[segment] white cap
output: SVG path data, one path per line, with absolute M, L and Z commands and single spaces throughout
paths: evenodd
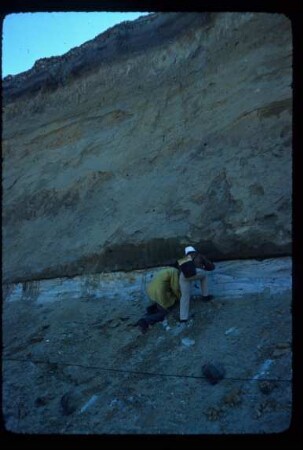
M 190 246 L 187 246 L 185 249 L 185 255 L 186 255 L 191 252 L 197 252 L 197 251 L 194 247 Z

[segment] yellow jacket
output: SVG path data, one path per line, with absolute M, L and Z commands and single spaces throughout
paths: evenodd
M 181 295 L 179 284 L 179 272 L 177 268 L 172 267 L 168 267 L 163 269 L 156 273 L 153 279 L 147 287 L 147 292 L 150 299 L 156 302 L 166 309 L 173 305 L 176 301 L 180 299 Z

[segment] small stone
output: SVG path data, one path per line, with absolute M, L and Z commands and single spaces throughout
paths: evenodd
M 187 347 L 191 346 L 195 344 L 195 340 L 193 340 L 189 338 L 183 338 L 181 341 L 183 345 L 187 346 Z
M 219 419 L 223 412 L 223 409 L 219 407 L 209 407 L 205 414 L 210 421 L 215 421 Z
M 289 348 L 285 348 L 283 349 L 275 349 L 272 354 L 272 357 L 279 357 L 284 355 L 290 352 L 290 349 Z
M 113 319 L 108 325 L 109 328 L 115 328 L 119 326 L 120 326 L 121 322 L 120 323 L 120 319 Z
M 224 334 L 226 335 L 230 335 L 235 336 L 239 335 L 239 332 L 236 327 L 231 327 L 233 328 L 228 328 L 230 329 L 226 330 Z
M 194 295 L 190 298 L 194 301 L 202 301 L 202 295 Z
M 277 386 L 277 383 L 275 382 L 264 381 L 260 381 L 258 385 L 259 388 L 262 393 L 267 395 L 271 393 Z
M 286 342 L 282 343 L 278 343 L 276 346 L 277 349 L 285 349 L 290 347 L 290 343 L 289 342 Z
M 242 392 L 241 389 L 233 389 L 233 390 L 224 396 L 223 401 L 226 405 L 230 406 L 234 406 L 239 405 L 242 401 L 242 395 L 241 397 Z
M 226 373 L 225 369 L 221 363 L 215 362 L 217 363 L 207 363 L 202 366 L 202 372 L 204 376 L 210 383 L 210 384 L 214 385 L 216 384 L 225 377 L 225 373 Z
M 63 415 L 69 415 L 73 413 L 79 407 L 80 403 L 80 396 L 77 392 L 71 391 L 66 393 L 61 397 L 61 398 L 60 402 L 62 410 Z
M 36 408 L 37 407 L 45 406 L 47 404 L 48 400 L 46 397 L 37 397 L 34 404 L 35 404 Z

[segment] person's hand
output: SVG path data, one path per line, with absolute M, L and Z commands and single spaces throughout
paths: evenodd
M 201 254 L 200 254 L 195 257 L 194 261 L 197 267 L 199 267 L 207 271 L 211 271 L 215 269 L 215 265 L 203 255 Z
M 208 260 L 206 260 L 203 265 L 204 270 L 209 271 L 213 271 L 215 268 L 215 264 L 212 262 Z

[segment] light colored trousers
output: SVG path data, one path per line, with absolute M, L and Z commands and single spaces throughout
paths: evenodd
M 182 272 L 180 274 L 179 281 L 181 293 L 180 306 L 180 320 L 187 320 L 189 313 L 189 309 L 191 290 L 191 283 L 196 280 L 200 280 L 201 289 L 203 297 L 208 295 L 208 286 L 207 275 L 205 271 L 197 268 L 196 271 L 196 275 L 189 278 L 185 278 Z

